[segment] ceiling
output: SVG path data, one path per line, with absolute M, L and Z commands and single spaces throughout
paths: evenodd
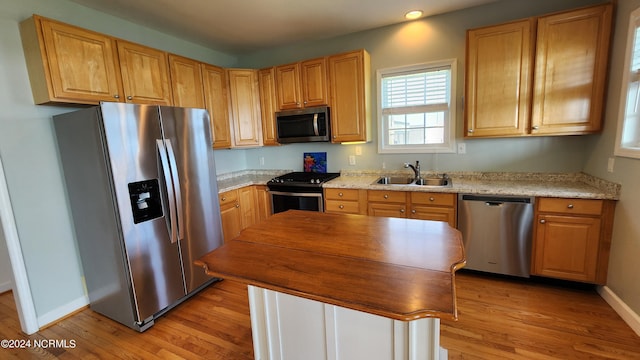
M 407 21 L 403 17 L 407 11 L 417 9 L 424 10 L 424 16 L 440 14 L 496 1 L 497 0 L 178 0 L 71 0 L 71 1 L 192 42 L 220 51 L 236 54 L 246 53 L 277 46 L 305 41 L 319 40 Z

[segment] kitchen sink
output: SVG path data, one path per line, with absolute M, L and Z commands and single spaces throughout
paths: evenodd
M 447 187 L 451 186 L 451 179 L 447 177 L 430 177 L 420 178 L 416 181 L 412 178 L 408 177 L 396 176 L 382 176 L 373 182 L 374 185 L 412 185 L 430 187 Z
M 418 179 L 415 183 L 416 185 L 425 186 L 440 186 L 444 187 L 450 185 L 451 182 L 449 178 L 433 177 L 435 178 L 422 178 Z
M 414 182 L 414 178 L 405 177 L 397 176 L 399 177 L 391 176 L 383 176 L 378 179 L 373 183 L 375 184 L 392 185 L 406 185 L 410 184 Z

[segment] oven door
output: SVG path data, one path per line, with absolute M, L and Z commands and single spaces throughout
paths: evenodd
M 299 210 L 317 211 L 322 212 L 324 211 L 322 193 L 288 192 L 274 191 L 270 189 L 272 208 L 272 214 L 294 209 Z

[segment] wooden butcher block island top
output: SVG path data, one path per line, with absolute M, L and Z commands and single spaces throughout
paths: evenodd
M 210 275 L 330 304 L 404 321 L 430 317 L 457 319 L 454 272 L 465 265 L 465 257 L 460 233 L 443 222 L 406 219 L 333 214 L 295 210 L 273 215 L 267 220 L 246 229 L 238 237 L 196 261 Z

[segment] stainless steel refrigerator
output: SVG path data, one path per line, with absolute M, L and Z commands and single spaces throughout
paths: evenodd
M 102 103 L 98 106 L 55 116 L 53 120 L 79 252 L 82 263 L 91 309 L 141 332 L 153 325 L 153 320 L 215 280 L 207 276 L 202 268 L 193 266 L 193 261 L 222 244 L 222 235 L 217 186 L 208 112 L 201 109 L 115 103 Z

